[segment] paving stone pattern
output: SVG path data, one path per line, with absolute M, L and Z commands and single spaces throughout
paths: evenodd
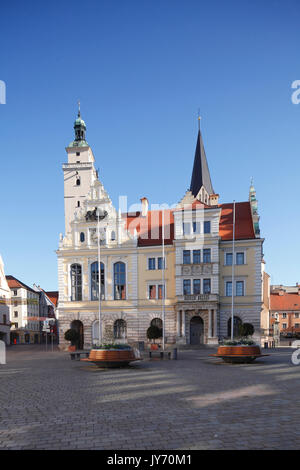
M 211 348 L 179 352 L 177 360 L 144 360 L 125 369 L 104 370 L 83 362 L 71 361 L 69 354 L 59 351 L 45 352 L 41 346 L 26 346 L 19 345 L 8 348 L 6 365 L 0 365 L 0 449 L 160 449 L 164 450 L 211 449 L 300 449 L 300 408 L 299 404 L 300 376 L 300 366 L 291 365 L 291 348 L 281 348 L 270 351 L 270 356 L 261 359 L 252 364 L 230 365 L 208 356 L 213 352 Z

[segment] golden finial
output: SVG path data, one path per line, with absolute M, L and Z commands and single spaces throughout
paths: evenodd
M 198 121 L 198 128 L 200 132 L 200 124 L 201 118 L 200 113 L 200 109 L 198 109 L 198 119 L 197 117 Z

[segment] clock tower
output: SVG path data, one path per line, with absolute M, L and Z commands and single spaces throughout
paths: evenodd
M 94 166 L 95 159 L 91 148 L 87 142 L 85 137 L 86 131 L 86 125 L 83 119 L 81 117 L 80 108 L 79 106 L 77 118 L 74 124 L 75 138 L 66 149 L 68 157 L 68 162 L 63 164 L 64 180 L 64 201 L 65 223 L 65 234 L 67 235 L 71 230 L 70 224 L 74 218 L 74 214 L 77 209 L 81 207 L 91 187 L 97 179 L 97 172 Z

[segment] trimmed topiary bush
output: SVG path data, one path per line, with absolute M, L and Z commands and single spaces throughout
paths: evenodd
M 162 337 L 162 329 L 155 325 L 151 325 L 147 330 L 147 338 L 151 340 L 151 339 L 154 340 Z
M 243 323 L 240 327 L 240 334 L 243 338 L 244 337 L 252 336 L 254 332 L 254 328 L 252 324 L 248 323 Z
M 71 342 L 71 345 L 76 345 L 76 344 L 79 340 L 79 332 L 76 330 L 71 328 L 65 332 L 64 337 L 66 340 Z

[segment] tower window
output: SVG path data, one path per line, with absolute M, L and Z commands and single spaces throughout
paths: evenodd
M 77 201 L 77 207 L 80 207 L 80 201 Z
M 85 241 L 85 236 L 84 232 L 81 232 L 80 235 L 80 241 L 83 242 Z
M 80 178 L 81 177 L 77 177 L 76 181 L 76 185 L 79 186 L 80 186 L 81 183 Z

